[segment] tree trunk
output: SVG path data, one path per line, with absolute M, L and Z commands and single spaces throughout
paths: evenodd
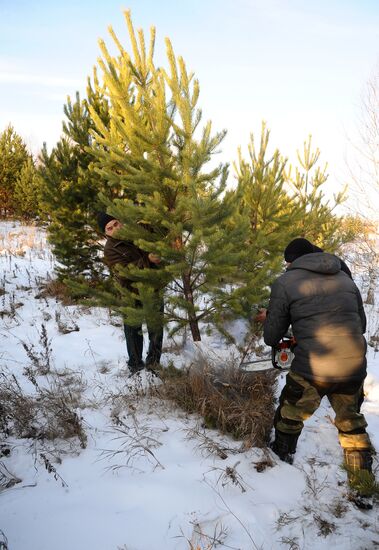
M 190 283 L 190 277 L 188 273 L 184 273 L 182 279 L 185 299 L 189 305 L 188 312 L 188 316 L 189 324 L 193 340 L 194 342 L 201 341 L 201 339 L 199 328 L 194 306 L 193 297 L 192 291 Z

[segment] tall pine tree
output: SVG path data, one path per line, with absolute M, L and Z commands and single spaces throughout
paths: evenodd
M 97 242 L 99 238 L 94 222 L 98 205 L 97 197 L 102 185 L 101 177 L 91 168 L 92 156 L 87 150 L 93 146 L 90 133 L 93 123 L 89 111 L 89 105 L 105 125 L 109 124 L 108 105 L 102 94 L 94 90 L 89 81 L 86 99 L 81 100 L 78 92 L 73 103 L 69 97 L 64 108 L 66 120 L 63 124 L 64 135 L 50 153 L 44 145 L 41 155 L 40 175 L 43 181 L 41 191 L 41 207 L 50 221 L 48 229 L 49 240 L 56 256 L 61 265 L 56 269 L 60 278 L 84 275 L 94 277 L 103 269 L 98 254 L 99 246 Z M 97 81 L 95 72 L 95 86 Z
M 15 214 L 27 219 L 36 218 L 40 213 L 40 191 L 41 181 L 33 158 L 30 155 L 22 166 L 14 186 L 14 206 Z
M 32 158 L 28 152 L 25 144 L 22 139 L 10 124 L 0 135 L 0 215 L 6 216 L 14 213 L 16 208 L 15 199 L 14 195 L 16 183 L 26 163 Z
M 285 170 L 287 160 L 282 157 L 278 149 L 269 154 L 269 132 L 263 122 L 258 147 L 252 134 L 249 146 L 248 145 L 249 159 L 245 161 L 239 149 L 239 159 L 235 166 L 238 183 L 238 190 L 241 197 L 238 211 L 236 215 L 238 220 L 244 220 L 247 225 L 247 230 L 243 257 L 240 268 L 244 276 L 244 284 L 233 291 L 239 298 L 239 313 L 245 315 L 251 315 L 252 309 L 258 304 L 265 302 L 268 294 L 268 286 L 283 268 L 283 250 L 290 240 L 296 236 L 297 226 L 300 222 L 301 216 L 301 210 L 294 199 L 290 197 L 286 189 Z
M 125 224 L 118 237 L 133 242 L 146 252 L 158 254 L 162 259 L 159 269 L 141 270 L 132 265 L 122 269 L 122 274 L 135 282 L 143 308 L 135 308 L 135 294 L 122 288 L 124 307 L 113 306 L 128 318 L 128 324 L 139 324 L 145 317 L 154 317 L 154 299 L 167 287 L 165 321 L 174 321 L 178 327 L 189 324 L 194 341 L 200 340 L 199 320 L 209 320 L 226 305 L 230 297 L 226 284 L 236 279 L 236 267 L 241 248 L 241 231 L 239 227 L 228 228 L 225 223 L 235 208 L 235 193 L 226 191 L 227 166 L 221 164 L 205 169 L 225 136 L 225 131 L 213 135 L 210 121 L 201 127 L 201 111 L 197 106 L 199 95 L 199 83 L 187 70 L 183 59 L 175 56 L 170 41 L 166 39 L 168 69 L 154 67 L 155 28 L 151 30 L 148 51 L 142 29 L 135 34 L 129 11 L 125 13 L 132 49 L 130 55 L 122 45 L 111 28 L 110 32 L 119 51 L 118 57 L 111 56 L 104 43 L 100 43 L 103 57 L 99 62 L 110 105 L 110 124 L 106 127 L 92 108 L 90 113 L 97 126 L 93 134 L 96 145 L 92 151 L 97 160 L 96 170 L 104 180 L 122 196 L 112 200 L 101 197 L 108 211 Z M 159 313 L 156 307 L 155 314 L 159 323 Z
M 302 211 L 301 221 L 296 225 L 297 236 L 305 238 L 330 252 L 334 251 L 344 242 L 350 238 L 350 233 L 341 231 L 342 222 L 343 218 L 336 214 L 335 209 L 345 201 L 345 190 L 333 195 L 333 200 L 327 199 L 324 190 L 328 177 L 326 164 L 322 169 L 318 164 L 320 157 L 320 152 L 318 148 L 312 150 L 312 139 L 310 135 L 308 139 L 304 144 L 302 153 L 297 151 L 298 165 L 293 176 L 291 168 L 286 175 L 286 180 L 290 186 L 297 205 Z

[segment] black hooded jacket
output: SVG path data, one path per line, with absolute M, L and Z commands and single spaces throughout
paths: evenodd
M 123 286 L 134 292 L 137 292 L 132 286 L 132 281 L 124 277 L 120 276 L 117 272 L 117 266 L 128 266 L 130 263 L 142 269 L 147 268 L 155 268 L 156 266 L 149 261 L 148 253 L 140 249 L 131 242 L 116 239 L 108 236 L 104 249 L 104 258 L 105 262 L 114 274 L 117 281 Z
M 272 346 L 277 344 L 291 325 L 296 342 L 295 355 L 291 369 L 307 379 L 319 382 L 329 383 L 363 379 L 366 374 L 366 342 L 363 334 L 366 330 L 366 320 L 361 295 L 356 285 L 348 275 L 341 270 L 340 260 L 331 254 L 323 253 L 314 253 L 301 256 L 292 263 L 286 272 L 275 281 L 272 288 L 267 317 L 264 327 L 264 339 L 266 344 Z

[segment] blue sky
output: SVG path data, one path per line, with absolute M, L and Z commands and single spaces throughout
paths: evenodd
M 221 155 L 222 159 L 230 162 L 235 159 L 238 144 L 245 150 L 251 132 L 258 132 L 262 119 L 266 120 L 271 132 L 272 143 L 290 158 L 311 132 L 324 160 L 329 162 L 330 172 L 337 180 L 342 178 L 347 135 L 352 136 L 359 113 L 360 95 L 367 80 L 376 69 L 379 57 L 379 2 L 375 0 L 191 0 L 127 0 L 126 4 L 111 0 L 77 0 L 53 1 L 0 0 L 0 131 L 10 122 L 24 138 L 35 153 L 45 140 L 52 147 L 60 135 L 65 97 L 85 88 L 86 79 L 99 55 L 97 40 L 102 37 L 109 43 L 107 27 L 111 23 L 124 45 L 129 44 L 122 9 L 131 8 L 135 28 L 143 27 L 147 35 L 151 23 L 157 27 L 156 65 L 165 63 L 164 37 L 169 35 L 177 54 L 181 54 L 199 79 L 201 90 L 200 102 L 205 119 L 212 118 L 215 129 L 228 128 L 228 133 Z

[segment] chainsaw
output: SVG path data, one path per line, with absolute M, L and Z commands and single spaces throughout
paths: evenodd
M 273 368 L 284 371 L 289 369 L 292 363 L 294 356 L 294 348 L 296 344 L 295 338 L 292 336 L 284 336 L 277 345 L 271 348 L 271 358 L 264 358 L 251 361 L 242 362 L 239 367 L 242 371 L 249 372 L 265 371 Z

